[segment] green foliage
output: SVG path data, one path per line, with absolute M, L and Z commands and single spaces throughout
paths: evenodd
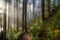
M 39 18 L 35 19 L 34 24 L 30 27 L 32 27 L 31 32 L 33 36 L 33 40 L 38 40 L 41 39 L 37 36 L 39 36 L 38 33 L 39 35 L 39 30 L 41 30 L 41 26 L 39 24 L 39 19 L 37 19 Z
M 18 36 L 23 32 L 19 31 L 21 32 L 16 32 L 16 30 L 12 29 L 8 32 L 7 30 L 7 36 L 8 40 L 17 40 Z
M 39 35 L 39 31 L 43 30 L 44 29 L 45 29 L 48 37 L 47 36 L 47 40 L 49 39 L 54 40 L 58 40 L 58 38 L 60 34 L 59 35 L 60 23 L 60 18 L 59 20 L 60 16 L 60 11 L 58 10 L 54 16 L 44 21 L 43 26 L 44 24 L 43 28 L 41 25 L 40 27 L 39 20 L 40 19 L 36 19 L 35 22 L 32 27 L 32 32 L 34 39 L 35 40 L 40 40 Z

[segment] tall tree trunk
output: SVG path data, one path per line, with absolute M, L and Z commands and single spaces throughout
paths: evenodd
M 35 6 L 35 0 L 33 0 L 33 18 L 35 18 L 35 10 L 34 12 L 35 8 L 34 10 Z
M 3 29 L 3 40 L 6 40 L 6 10 L 5 8 L 4 18 Z M 5 6 L 6 8 L 6 3 Z M 6 1 L 8 0 L 4 0 Z
M 55 0 L 53 0 L 53 5 L 55 8 Z
M 48 12 L 50 16 L 50 0 L 46 0 L 48 1 Z
M 16 15 L 17 13 L 17 33 L 19 30 L 19 17 L 18 6 L 18 2 L 20 1 L 16 0 L 17 11 Z
M 40 16 L 40 20 L 42 20 L 43 22 L 44 18 L 44 0 L 41 0 L 41 6 L 40 10 L 41 8 Z
M 22 29 L 23 31 L 27 31 L 27 19 L 26 21 L 27 17 L 27 0 L 23 0 L 23 9 L 22 20 Z
M 58 8 L 60 5 L 60 0 L 58 0 Z

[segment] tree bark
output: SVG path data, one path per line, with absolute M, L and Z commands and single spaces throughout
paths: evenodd
M 43 26 L 44 18 L 45 20 L 44 13 L 44 0 L 39 0 L 41 1 L 40 8 L 40 26 Z
M 17 13 L 17 33 L 19 30 L 19 14 L 18 9 L 19 11 L 18 6 L 18 4 L 19 0 L 16 0 L 17 11 L 16 15 Z
M 50 0 L 46 0 L 48 1 L 48 12 L 50 16 Z
M 22 20 L 22 29 L 23 31 L 27 31 L 27 19 L 26 21 L 27 17 L 27 0 L 23 0 L 23 9 Z
M 5 8 L 4 18 L 3 29 L 3 40 L 7 39 L 6 38 L 6 10 Z M 5 6 L 6 8 L 6 3 Z M 4 0 L 6 1 L 8 0 Z

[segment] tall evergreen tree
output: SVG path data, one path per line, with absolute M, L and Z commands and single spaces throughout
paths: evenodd
M 50 4 L 51 0 L 47 0 L 48 4 L 48 12 L 50 16 Z
M 5 10 L 4 14 L 4 18 L 3 29 L 3 40 L 6 40 L 6 8 Z M 6 0 L 3 2 L 8 1 Z M 6 7 L 6 3 L 5 6 Z
M 40 8 L 40 18 L 39 16 L 40 20 L 40 26 L 43 26 L 44 18 L 45 20 L 44 15 L 44 0 L 39 0 L 41 1 Z
M 19 16 L 18 9 L 19 11 L 18 4 L 19 0 L 16 0 L 17 12 L 17 33 L 19 30 Z
M 27 31 L 27 19 L 26 21 L 27 17 L 27 0 L 23 0 L 23 9 L 22 20 L 22 29 L 23 31 Z

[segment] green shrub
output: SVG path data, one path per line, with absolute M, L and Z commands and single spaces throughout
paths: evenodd
M 7 30 L 7 36 L 8 40 L 17 40 L 18 36 L 22 33 L 22 31 L 18 32 L 15 31 L 17 30 L 12 29 L 8 32 Z

